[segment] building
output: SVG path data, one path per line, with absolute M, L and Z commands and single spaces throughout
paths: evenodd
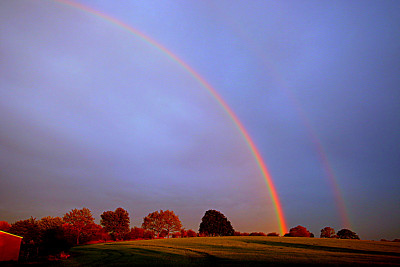
M 22 237 L 5 232 L 0 230 L 0 262 L 3 261 L 18 261 L 20 251 L 20 247 L 22 239 Z

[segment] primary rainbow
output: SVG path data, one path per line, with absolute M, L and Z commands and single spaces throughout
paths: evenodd
M 278 194 L 266 165 L 258 149 L 245 128 L 237 116 L 216 90 L 197 72 L 190 66 L 176 55 L 162 45 L 143 33 L 119 20 L 99 11 L 79 3 L 67 0 L 53 0 L 57 2 L 86 12 L 99 17 L 122 28 L 127 31 L 139 37 L 143 40 L 159 50 L 176 62 L 184 69 L 206 89 L 225 111 L 238 129 L 249 147 L 251 152 L 255 159 L 263 177 L 265 180 L 274 206 L 281 235 L 287 233 L 287 227 L 284 215 Z

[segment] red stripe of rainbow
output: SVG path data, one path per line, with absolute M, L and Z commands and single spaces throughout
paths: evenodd
M 288 232 L 284 215 L 277 191 L 275 187 L 266 165 L 260 153 L 251 137 L 237 116 L 224 100 L 218 92 L 198 73 L 190 66 L 176 55 L 162 45 L 143 33 L 119 20 L 85 5 L 67 0 L 53 0 L 62 4 L 73 7 L 99 17 L 114 24 L 139 37 L 168 56 L 170 58 L 179 64 L 183 68 L 206 89 L 221 106 L 225 111 L 238 129 L 249 147 L 251 152 L 255 159 L 263 177 L 265 180 L 274 206 L 281 236 Z

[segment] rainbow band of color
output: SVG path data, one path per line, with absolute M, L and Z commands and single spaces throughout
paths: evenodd
M 79 3 L 66 0 L 53 0 L 55 1 L 78 9 L 97 16 L 120 27 L 142 39 L 165 54 L 174 61 L 176 62 L 204 87 L 220 105 L 225 111 L 238 129 L 249 147 L 251 152 L 255 159 L 263 177 L 266 182 L 275 210 L 281 235 L 283 235 L 287 232 L 287 228 L 281 204 L 275 187 L 266 165 L 258 149 L 245 128 L 237 116 L 233 111 L 218 93 L 204 78 L 185 62 L 166 48 L 151 38 L 138 30 L 110 16 L 86 6 Z

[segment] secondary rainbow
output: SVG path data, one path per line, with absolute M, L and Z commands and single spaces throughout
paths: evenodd
M 257 147 L 242 123 L 237 116 L 226 102 L 216 90 L 197 72 L 190 66 L 176 55 L 162 45 L 143 33 L 129 25 L 119 20 L 99 11 L 82 4 L 67 0 L 54 0 L 54 1 L 86 12 L 101 18 L 120 27 L 133 34 L 139 37 L 143 40 L 159 50 L 176 62 L 184 69 L 206 89 L 225 111 L 238 129 L 251 151 L 260 170 L 262 175 L 266 182 L 274 207 L 281 235 L 287 233 L 287 226 L 281 204 L 279 199 L 278 194 L 267 167 Z
M 224 20 L 234 31 L 238 36 L 245 40 L 250 50 L 254 52 L 257 59 L 268 67 L 268 72 L 279 84 L 279 88 L 286 96 L 290 102 L 290 103 L 295 109 L 299 118 L 306 130 L 312 142 L 315 151 L 321 164 L 321 167 L 332 191 L 340 218 L 342 227 L 352 229 L 350 218 L 345 203 L 343 195 L 341 191 L 336 177 L 320 138 L 318 138 L 317 133 L 312 125 L 312 124 L 304 109 L 301 105 L 300 101 L 296 98 L 294 93 L 287 84 L 281 73 L 277 71 L 277 67 L 274 67 L 274 62 L 267 57 L 264 48 L 259 46 L 248 34 L 247 28 L 245 28 L 235 20 L 230 17 L 225 15 Z

